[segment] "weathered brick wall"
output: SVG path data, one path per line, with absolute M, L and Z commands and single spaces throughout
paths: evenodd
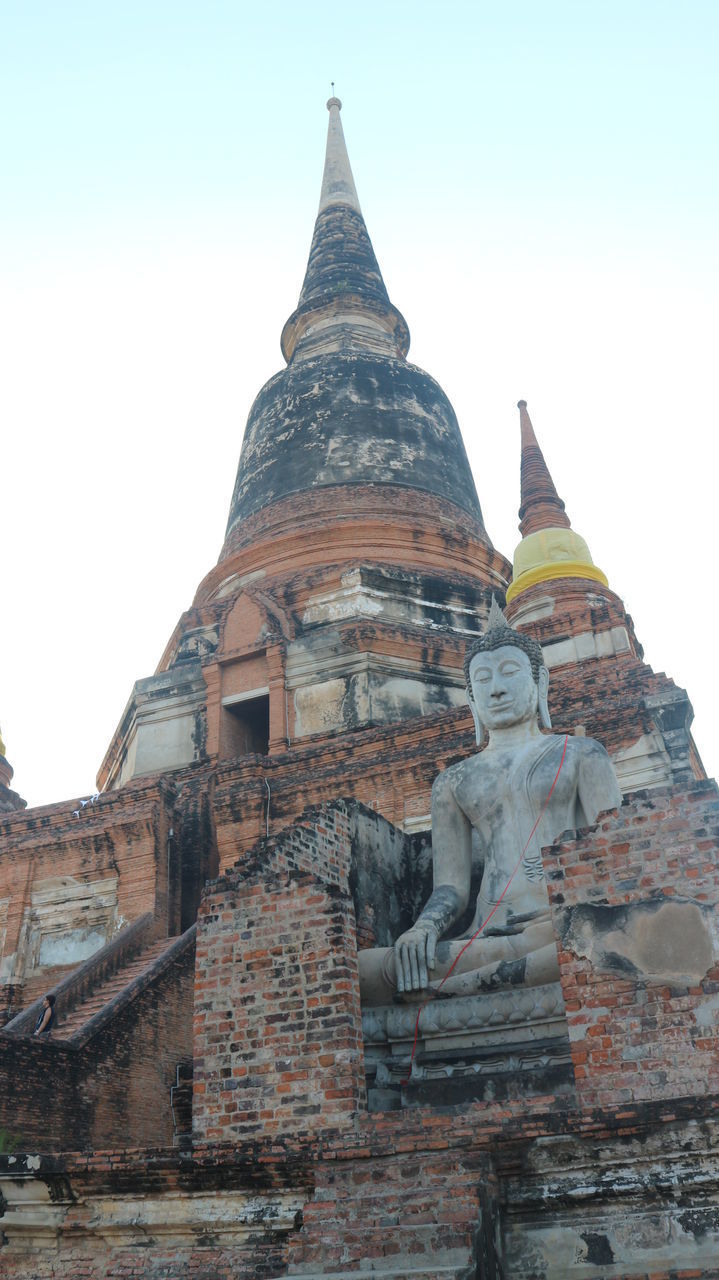
M 263 1280 L 284 1274 L 287 1233 L 297 1229 L 299 1214 L 308 1194 L 302 1160 L 287 1161 L 246 1151 L 238 1158 L 195 1161 L 185 1153 L 162 1150 L 143 1151 L 128 1149 L 62 1156 L 0 1157 L 0 1273 L 4 1280 L 103 1280 L 112 1276 L 116 1280 L 231 1280 Z
M 511 624 L 532 635 L 543 645 L 550 645 L 591 632 L 596 636 L 618 627 L 626 630 L 631 652 L 641 659 L 643 651 L 637 640 L 632 619 L 628 614 L 622 600 L 615 592 L 593 580 L 578 578 L 555 578 L 538 583 L 524 590 L 506 606 L 505 613 Z
M 5 1280 L 69 1280 L 181 1280 L 265 1280 L 284 1275 L 282 1243 L 268 1239 L 263 1249 L 255 1239 L 245 1244 L 233 1242 L 228 1248 L 209 1247 L 202 1243 L 195 1249 L 185 1241 L 163 1246 L 154 1242 L 150 1245 L 137 1239 L 118 1247 L 95 1239 L 90 1248 L 83 1238 L 79 1244 L 63 1246 L 60 1264 L 54 1253 L 28 1257 L 26 1253 L 17 1253 L 3 1260 Z M 75 1217 L 84 1225 L 84 1214 L 78 1213 Z M 672 1275 L 671 1280 L 683 1280 Z
M 7 1244 L 0 1246 L 0 1270 L 13 1280 L 60 1276 L 76 1280 L 124 1279 L 207 1280 L 311 1274 L 380 1273 L 395 1280 L 412 1280 L 418 1274 L 462 1280 L 475 1275 L 491 1280 L 586 1280 L 590 1277 L 715 1280 L 719 1250 L 719 1194 L 718 1099 L 622 1107 L 621 1113 L 557 1112 L 547 1104 L 475 1105 L 452 1115 L 430 1110 L 365 1117 L 352 1129 L 327 1130 L 319 1140 L 282 1135 L 187 1152 L 120 1151 L 32 1158 L 31 1168 L 21 1156 L 12 1168 L 0 1154 L 0 1229 Z
M 317 567 L 326 571 L 332 565 L 353 565 L 359 562 L 408 566 L 419 571 L 462 572 L 498 583 L 509 578 L 510 564 L 487 543 L 486 535 L 471 514 L 429 492 L 400 487 L 353 484 L 348 486 L 317 487 L 291 494 L 249 515 L 234 527 L 224 546 L 220 561 L 199 586 L 194 603 L 203 604 L 232 573 L 241 574 L 258 563 L 270 567 L 273 575 L 308 574 Z
M 350 1121 L 365 1100 L 364 1069 L 354 908 L 349 890 L 350 818 L 346 805 L 330 806 L 319 819 L 305 821 L 274 842 L 268 842 L 225 877 L 209 886 L 199 914 L 194 1039 L 193 1129 L 197 1140 L 221 1142 L 257 1134 L 300 1131 L 308 1133 Z
M 251 848 L 265 833 L 269 808 L 270 836 L 294 823 L 310 805 L 328 804 L 339 797 L 352 798 L 379 812 L 390 822 L 400 826 L 408 816 L 429 815 L 431 785 L 439 769 L 473 750 L 474 732 L 469 709 L 456 712 L 422 718 L 421 725 L 388 726 L 336 736 L 323 742 L 309 744 L 261 762 L 251 757 L 218 765 L 214 798 L 214 815 L 221 871 L 233 865 L 239 851 Z M 263 779 L 267 778 L 270 786 L 269 798 Z
M 57 1280 L 61 1276 L 66 1280 L 181 1280 L 264 1280 L 284 1276 L 282 1243 L 268 1239 L 263 1249 L 255 1239 L 245 1244 L 233 1242 L 228 1248 L 209 1247 L 202 1243 L 195 1249 L 187 1242 L 169 1244 L 164 1248 L 155 1242 L 150 1246 L 136 1238 L 129 1247 L 124 1243 L 119 1247 L 94 1239 L 90 1249 L 84 1239 L 74 1247 L 70 1245 L 63 1247 L 61 1261 L 49 1253 L 29 1258 L 25 1253 L 16 1253 L 4 1261 L 3 1280 Z M 83 1215 L 77 1213 L 78 1220 L 83 1223 Z M 683 1280 L 673 1276 L 670 1280 Z
M 493 1254 L 492 1227 L 487 1223 L 482 1231 L 482 1207 L 496 1195 L 496 1180 L 492 1174 L 490 1159 L 484 1153 L 438 1150 L 419 1153 L 408 1151 L 381 1158 L 329 1162 L 319 1167 L 314 1195 L 303 1211 L 303 1230 L 289 1239 L 289 1270 L 324 1274 L 354 1270 L 391 1271 L 392 1275 L 434 1274 L 452 1276 L 476 1275 L 477 1253 Z M 488 1270 L 479 1274 L 497 1274 Z
M 560 965 L 580 1107 L 616 1106 L 628 1101 L 706 1095 L 719 1091 L 719 961 L 717 909 L 719 900 L 719 799 L 715 782 L 636 793 L 627 799 L 619 812 L 583 833 L 559 841 L 544 854 L 556 932 L 560 941 Z
M 129 923 L 151 910 L 163 922 L 173 913 L 167 883 L 169 829 L 172 824 L 173 788 L 163 778 L 139 781 L 121 792 L 103 795 L 96 804 L 78 808 L 77 801 L 24 811 L 4 818 L 0 823 L 0 897 L 10 898 L 2 964 L 8 979 L 20 986 L 31 974 L 26 953 L 29 935 L 38 924 L 33 915 L 32 896 L 38 886 L 51 889 L 55 883 L 62 898 L 61 876 L 90 887 L 97 881 L 116 882 L 117 903 L 113 924 Z M 56 972 L 46 968 L 33 988 L 51 989 Z
M 52 1151 L 172 1144 L 173 1132 L 170 1098 L 177 1063 L 191 1056 L 194 953 L 192 946 L 145 988 L 139 983 L 130 1001 L 122 1006 L 115 1017 L 79 1049 L 57 1041 L 0 1035 L 0 1128 L 20 1141 L 23 1150 Z

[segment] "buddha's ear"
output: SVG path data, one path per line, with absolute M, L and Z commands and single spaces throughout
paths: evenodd
M 479 716 L 476 704 L 470 690 L 468 690 L 468 699 L 475 727 L 477 745 L 481 747 L 485 741 L 486 729 Z
M 543 665 L 539 670 L 537 683 L 538 687 L 538 713 L 539 723 L 542 728 L 551 729 L 551 720 L 548 705 L 548 696 L 549 674 L 547 668 Z

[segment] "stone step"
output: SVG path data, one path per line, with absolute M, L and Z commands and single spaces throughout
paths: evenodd
M 468 1271 L 468 1262 L 460 1265 L 453 1263 L 445 1265 L 435 1263 L 427 1267 L 419 1266 L 405 1258 L 393 1268 L 380 1267 L 375 1264 L 380 1260 L 374 1259 L 372 1267 L 364 1266 L 350 1271 L 312 1272 L 293 1270 L 285 1273 L 279 1280 L 364 1280 L 368 1277 L 381 1277 L 381 1280 L 414 1280 L 414 1277 L 421 1276 L 428 1280 L 434 1277 L 453 1277 L 457 1280 L 464 1280 Z
M 351 1261 L 352 1269 L 336 1270 L 349 1243 L 348 1236 L 354 1235 L 353 1228 L 346 1232 L 317 1235 L 310 1228 L 305 1250 L 301 1250 L 306 1260 L 291 1263 L 286 1276 L 300 1280 L 344 1280 L 345 1276 L 360 1280 L 364 1277 L 380 1277 L 384 1280 L 402 1280 L 416 1276 L 447 1276 L 466 1277 L 472 1265 L 472 1248 L 467 1244 L 456 1247 L 437 1245 L 433 1241 L 438 1227 L 423 1224 L 412 1227 L 382 1226 L 382 1239 L 401 1246 L 394 1253 L 366 1255 L 364 1251 L 373 1241 L 373 1229 L 369 1224 L 364 1231 L 364 1248 L 357 1249 Z M 317 1270 L 325 1258 L 327 1262 L 327 1270 Z M 422 1239 L 426 1246 L 425 1250 L 417 1247 Z M 367 1218 L 368 1224 L 378 1219 Z M 380 1243 L 376 1236 L 373 1242 Z

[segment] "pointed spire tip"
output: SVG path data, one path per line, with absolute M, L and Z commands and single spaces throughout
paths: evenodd
M 319 208 L 320 212 L 332 205 L 348 205 L 361 215 L 360 206 L 347 152 L 339 110 L 341 103 L 339 99 L 332 95 L 326 104 L 330 113 L 328 124 L 327 142 L 324 173 Z
M 521 453 L 521 475 L 520 530 L 523 538 L 540 529 L 555 528 L 570 528 L 570 522 L 565 512 L 564 503 L 558 494 L 535 434 L 527 409 L 527 401 L 521 400 L 517 404 L 520 411 Z

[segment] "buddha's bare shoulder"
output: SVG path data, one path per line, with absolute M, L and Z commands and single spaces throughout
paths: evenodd
M 607 751 L 601 743 L 593 738 L 571 734 L 563 735 L 544 733 L 541 740 L 546 751 L 546 745 L 551 744 L 556 747 L 555 753 L 547 756 L 550 762 L 563 760 L 563 768 L 578 780 L 582 777 L 590 776 L 615 778 L 613 765 Z
M 567 755 L 578 786 L 580 804 L 584 819 L 581 825 L 591 824 L 596 821 L 600 813 L 620 807 L 622 800 L 621 792 L 612 761 L 602 744 L 595 739 L 572 735 L 567 742 Z
M 593 761 L 612 764 L 604 746 L 597 740 L 590 737 L 578 736 L 570 734 L 567 738 L 567 754 L 580 763 Z M 557 739 L 563 741 L 565 739 Z
M 564 763 L 572 771 L 594 765 L 602 772 L 609 770 L 613 773 L 612 763 L 603 745 L 593 738 L 579 736 L 544 733 L 523 748 L 528 757 L 528 764 L 536 757 L 548 754 L 547 748 L 556 745 L 558 760 L 567 744 Z M 450 766 L 438 774 L 432 788 L 433 796 L 439 799 L 445 796 L 455 795 L 459 787 L 486 771 L 506 766 L 506 758 L 482 751 L 475 752 Z
M 432 800 L 439 800 L 455 795 L 457 789 L 477 772 L 483 766 L 482 753 L 476 752 L 446 768 L 437 775 L 432 786 Z

